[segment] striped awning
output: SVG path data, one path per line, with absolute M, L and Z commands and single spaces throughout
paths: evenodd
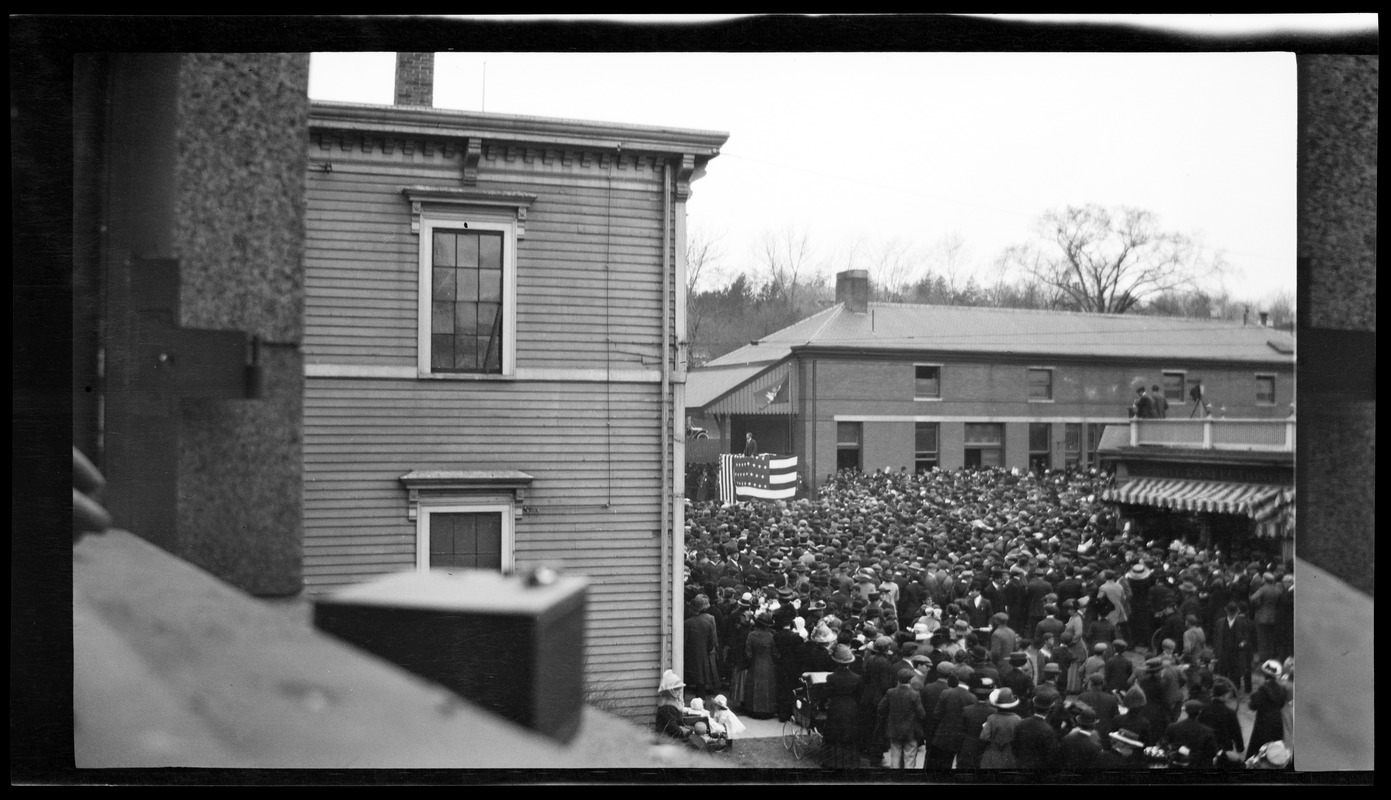
M 1178 479 L 1138 478 L 1103 492 L 1103 499 L 1115 503 L 1147 505 L 1181 511 L 1245 515 L 1257 524 L 1257 534 L 1264 536 L 1290 536 L 1293 532 L 1295 490 L 1291 487 L 1257 484 Z

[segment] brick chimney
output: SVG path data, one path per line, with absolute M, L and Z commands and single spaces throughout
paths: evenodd
M 855 313 L 866 313 L 869 299 L 869 275 L 867 270 L 847 270 L 836 274 L 836 302 L 845 304 L 847 310 Z
M 433 53 L 402 53 L 396 53 L 395 92 L 395 104 L 431 107 L 433 100 L 433 70 L 434 62 Z

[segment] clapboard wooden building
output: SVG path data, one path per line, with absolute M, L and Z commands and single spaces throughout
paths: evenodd
M 1294 398 L 1294 341 L 1288 333 L 1267 327 L 1208 320 L 871 302 L 867 272 L 853 269 L 837 276 L 837 304 L 690 372 L 687 413 L 728 449 L 740 449 L 746 433 L 753 433 L 761 451 L 798 455 L 804 483 L 812 491 L 838 469 L 952 469 L 970 465 L 1027 469 L 1099 466 L 1098 450 L 1105 426 L 1126 423 L 1137 385 L 1157 386 L 1169 403 L 1168 419 L 1214 416 L 1278 421 L 1290 415 Z M 1277 437 L 1260 445 L 1285 446 L 1285 427 L 1248 426 L 1251 434 Z M 1194 404 L 1194 393 L 1200 386 L 1205 405 Z
M 681 668 L 683 482 L 684 401 L 685 207 L 691 185 L 728 137 L 725 133 L 445 110 L 430 107 L 428 69 L 420 95 L 403 94 L 399 68 L 396 106 L 314 103 L 310 111 L 305 318 L 304 577 L 306 594 L 315 595 L 397 571 L 468 566 L 521 571 L 543 565 L 589 577 L 586 666 L 587 690 L 597 705 L 646 715 L 662 668 Z

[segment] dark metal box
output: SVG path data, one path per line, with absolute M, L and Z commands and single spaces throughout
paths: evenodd
M 314 626 L 437 683 L 510 720 L 564 742 L 569 740 L 579 727 L 583 702 L 584 634 L 587 578 L 563 575 L 541 583 L 484 569 L 401 573 L 348 588 L 315 601 Z

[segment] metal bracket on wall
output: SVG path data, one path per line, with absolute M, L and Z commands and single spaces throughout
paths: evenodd
M 141 259 L 131 264 L 131 294 L 135 311 L 136 362 L 132 385 L 135 390 L 159 398 L 254 399 L 260 396 L 262 381 L 258 342 L 242 331 L 179 328 L 179 261 L 172 259 Z

